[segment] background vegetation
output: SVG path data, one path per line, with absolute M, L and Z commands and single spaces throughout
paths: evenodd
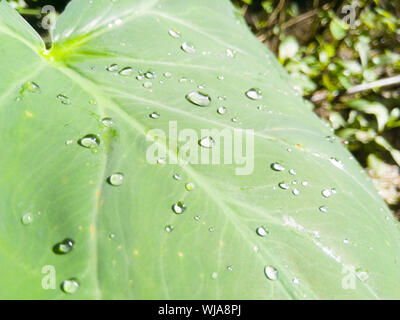
M 400 2 L 387 0 L 350 0 L 346 1 L 298 0 L 232 0 L 241 12 L 256 36 L 274 52 L 291 76 L 296 87 L 303 96 L 312 102 L 310 106 L 315 113 L 335 129 L 336 134 L 366 169 L 373 180 L 379 192 L 398 217 L 400 217 L 400 30 Z M 43 36 L 47 36 L 40 24 L 42 18 L 41 7 L 51 4 L 61 13 L 69 0 L 8 0 Z M 351 27 L 344 21 L 350 5 L 355 8 L 356 19 Z

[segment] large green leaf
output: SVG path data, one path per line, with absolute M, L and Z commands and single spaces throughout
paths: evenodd
M 58 20 L 52 50 L 46 51 L 42 40 L 25 21 L 4 2 L 0 2 L 0 129 L 0 272 L 0 298 L 184 298 L 241 298 L 245 299 L 294 298 L 398 298 L 400 293 L 398 267 L 400 248 L 398 225 L 361 168 L 325 125 L 314 115 L 289 84 L 288 77 L 269 51 L 253 37 L 228 1 L 202 0 L 102 0 L 84 1 L 73 0 Z M 251 174 L 238 175 L 236 169 L 244 165 L 171 164 L 167 161 L 153 164 L 146 161 L 146 153 L 155 138 L 148 131 L 159 128 L 168 134 L 170 121 L 176 121 L 179 130 L 193 128 L 201 138 L 201 129 L 226 129 L 229 134 L 240 128 L 254 130 L 254 170 Z M 184 97 L 195 90 L 206 92 L 213 99 L 208 107 L 198 107 Z M 74 249 L 68 254 L 54 254 L 54 246 L 68 237 L 75 241 Z M 65 294 L 60 287 L 62 281 L 75 277 L 80 285 L 75 294 Z M 84 148 L 78 142 L 88 134 L 99 135 L 100 145 L 93 149 Z M 46 285 L 51 267 L 55 267 L 57 288 L 43 289 L 42 280 Z M 112 186 L 106 181 L 116 171 L 124 174 L 122 186 Z M 105 69 L 114 64 L 120 69 L 131 67 L 134 73 L 128 77 Z M 244 94 L 251 88 L 260 88 L 263 98 L 253 101 Z M 183 214 L 175 214 L 171 207 L 181 200 L 187 206 Z M 155 73 L 144 80 L 136 79 L 140 71 Z M 181 50 L 184 42 L 194 45 L 194 50 Z M 282 164 L 284 171 L 272 170 L 272 163 Z M 262 236 L 256 233 L 259 226 L 268 231 Z M 114 124 L 100 122 L 105 117 L 111 117 Z M 217 108 L 226 106 L 226 113 L 218 114 Z M 161 116 L 157 119 L 149 116 L 153 111 Z M 215 139 L 213 150 L 222 145 Z M 204 150 L 194 141 L 192 148 Z M 179 32 L 173 38 L 168 30 Z M 172 177 L 180 174 L 181 180 Z

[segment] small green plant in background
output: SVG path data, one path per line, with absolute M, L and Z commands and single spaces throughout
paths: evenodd
M 398 1 L 311 1 L 301 2 L 289 0 L 285 1 L 274 0 L 262 1 L 235 1 L 258 38 L 269 46 L 279 58 L 280 62 L 289 73 L 299 92 L 313 102 L 314 111 L 335 129 L 335 133 L 368 171 L 380 193 L 396 214 L 399 210 L 400 180 L 400 44 L 400 5 Z

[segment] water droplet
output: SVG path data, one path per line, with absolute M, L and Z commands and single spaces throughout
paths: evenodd
M 283 182 L 280 182 L 278 185 L 280 188 L 286 190 L 290 188 L 291 187 L 287 184 Z
M 63 94 L 59 94 L 58 96 L 57 94 L 57 97 L 60 101 L 62 104 L 69 105 L 71 102 L 69 98 L 68 96 L 67 98 L 67 96 Z
M 195 48 L 192 44 L 185 42 L 183 42 L 181 46 L 181 49 L 186 52 L 189 53 L 193 53 L 195 52 Z
M 173 231 L 174 227 L 175 226 L 170 225 L 166 225 L 168 226 L 165 226 L 165 231 L 169 233 Z
M 173 176 L 174 179 L 176 180 L 180 180 L 183 178 L 178 174 L 176 172 Z
M 340 169 L 343 169 L 344 167 L 343 163 L 339 160 L 335 158 L 330 158 L 329 161 L 336 167 Z
M 249 89 L 246 93 L 246 96 L 251 99 L 254 100 L 258 100 L 262 98 L 262 93 L 260 89 L 256 88 L 251 88 L 253 89 Z
M 25 213 L 21 218 L 21 220 L 22 224 L 28 226 L 26 225 L 30 225 L 33 222 L 34 218 L 32 213 Z
M 265 276 L 270 280 L 276 280 L 278 277 L 278 273 L 279 273 L 277 269 L 276 269 L 272 266 L 266 266 L 264 270 Z
M 79 140 L 78 143 L 83 147 L 92 149 L 98 147 L 100 143 L 100 139 L 98 135 L 93 134 L 89 134 Z
M 233 270 L 233 266 L 231 265 L 229 266 L 227 266 L 227 270 L 230 271 L 232 271 Z
M 235 52 L 231 49 L 227 48 L 229 49 L 226 49 L 226 55 L 231 58 L 234 58 L 235 54 Z
M 185 187 L 187 191 L 191 191 L 193 190 L 195 186 L 194 183 L 187 183 L 186 182 Z
M 357 278 L 361 280 L 362 281 L 366 281 L 369 277 L 368 272 L 366 271 L 362 268 L 358 268 L 354 271 L 356 271 L 356 274 Z
M 218 275 L 218 273 L 217 272 L 213 272 L 211 276 L 213 280 L 214 279 L 217 279 Z
M 133 69 L 130 67 L 126 67 L 122 69 L 119 72 L 120 75 L 123 76 L 131 76 L 133 73 Z
M 332 192 L 330 189 L 325 189 L 321 191 L 321 193 L 323 196 L 323 197 L 327 198 L 331 196 Z
M 110 233 L 109 235 L 109 239 L 114 239 L 115 238 L 115 234 L 114 233 Z
M 166 72 L 162 75 L 164 75 L 164 77 L 169 78 L 173 77 L 172 76 L 171 72 Z
M 105 127 L 112 127 L 114 123 L 112 119 L 108 117 L 106 117 L 102 119 L 101 122 Z
M 222 106 L 217 109 L 217 113 L 221 115 L 225 114 L 227 110 L 226 107 Z
M 115 173 L 111 175 L 107 180 L 108 183 L 114 186 L 121 186 L 123 184 L 124 176 L 122 173 Z
M 307 186 L 309 184 L 308 181 L 303 181 L 301 182 L 302 186 Z
M 169 35 L 174 38 L 180 38 L 180 33 L 177 31 L 172 29 L 171 28 L 168 32 Z
M 70 279 L 62 282 L 61 287 L 64 292 L 68 294 L 72 294 L 76 293 L 79 288 L 79 284 L 77 280 L 75 279 Z
M 294 285 L 298 285 L 299 283 L 299 279 L 295 278 L 293 278 L 292 281 Z
M 199 106 L 204 107 L 208 106 L 211 102 L 211 99 L 209 95 L 205 93 L 197 91 L 193 91 L 186 95 L 186 99 L 190 102 L 194 104 Z
M 143 87 L 146 88 L 151 88 L 153 86 L 152 82 L 148 81 L 147 81 L 143 83 Z
M 292 194 L 296 196 L 300 195 L 300 193 L 301 193 L 299 189 L 296 188 L 292 190 Z
M 66 254 L 72 251 L 73 248 L 75 243 L 74 242 L 72 239 L 68 238 L 66 239 L 65 239 L 61 242 L 54 245 L 53 249 L 54 253 L 59 254 Z
M 235 117 L 231 119 L 231 121 L 236 123 L 238 120 L 238 119 L 239 118 Z
M 116 64 L 111 64 L 110 66 L 106 67 L 106 70 L 110 72 L 117 72 L 119 68 L 120 67 Z
M 294 175 L 296 175 L 296 173 L 295 169 L 290 169 L 289 172 L 289 174 Z
M 258 227 L 256 230 L 257 235 L 258 235 L 262 237 L 264 237 L 268 235 L 268 231 L 263 227 Z
M 325 206 L 320 206 L 319 209 L 320 212 L 326 213 L 327 211 L 327 207 Z
M 156 77 L 154 72 L 148 71 L 145 73 L 145 77 L 148 79 L 154 79 Z
M 208 230 L 210 231 L 208 232 L 214 232 L 215 231 L 215 227 L 211 226 L 211 228 L 210 226 Z
M 186 209 L 186 207 L 184 203 L 180 201 L 176 203 L 172 206 L 172 210 L 177 214 L 182 214 Z
M 196 216 L 195 215 L 194 220 L 199 221 L 200 220 L 200 216 Z
M 157 112 L 154 112 L 149 115 L 150 117 L 150 118 L 154 119 L 158 119 L 160 116 L 161 115 Z
M 216 79 L 220 80 L 224 80 L 224 76 L 222 75 L 220 75 L 216 77 L 218 78 Z
M 273 163 L 272 165 L 271 163 L 271 168 L 275 171 L 283 171 L 285 170 L 285 166 L 284 168 L 281 164 L 277 163 Z
M 215 142 L 213 138 L 209 136 L 205 137 L 204 137 L 198 142 L 200 146 L 204 147 L 205 148 L 212 148 L 215 144 Z
M 66 146 L 72 145 L 73 144 L 73 140 L 66 140 L 65 143 Z
M 27 91 L 31 93 L 41 94 L 41 90 L 39 86 L 39 85 L 34 82 L 30 81 L 26 82 L 22 85 L 21 95 L 23 92 Z

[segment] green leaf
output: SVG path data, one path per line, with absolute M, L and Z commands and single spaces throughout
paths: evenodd
M 342 40 L 346 36 L 349 29 L 349 27 L 344 21 L 334 17 L 331 21 L 329 27 L 330 27 L 330 31 L 333 37 L 337 40 Z
M 381 133 L 383 131 L 389 119 L 389 113 L 386 107 L 382 104 L 378 102 L 365 100 L 366 99 L 355 99 L 346 103 L 347 106 L 354 109 L 364 112 L 368 114 L 372 114 L 376 117 L 378 125 L 378 129 Z
M 291 36 L 289 36 L 282 41 L 279 47 L 279 57 L 283 62 L 287 59 L 293 58 L 295 56 L 299 49 L 299 45 L 295 37 Z
M 73 299 L 233 299 L 398 298 L 400 277 L 398 270 L 400 246 L 398 225 L 358 164 L 289 84 L 289 78 L 272 54 L 239 22 L 230 1 L 200 0 L 148 0 L 90 1 L 73 0 L 58 19 L 52 49 L 47 51 L 37 33 L 4 1 L 0 3 L 1 80 L 0 85 L 1 134 L 0 173 L 0 298 Z M 243 140 L 235 138 L 235 157 L 231 164 L 172 163 L 178 151 L 181 157 L 185 146 L 198 153 L 232 145 L 228 141 L 235 131 Z M 169 142 L 165 159 L 149 162 L 149 149 L 158 147 L 161 154 L 164 139 Z M 239 129 L 254 130 L 254 148 L 244 134 Z M 175 149 L 174 124 L 183 138 Z M 217 136 L 223 129 L 228 138 L 222 142 Z M 214 129 L 214 133 L 201 133 L 202 129 Z

